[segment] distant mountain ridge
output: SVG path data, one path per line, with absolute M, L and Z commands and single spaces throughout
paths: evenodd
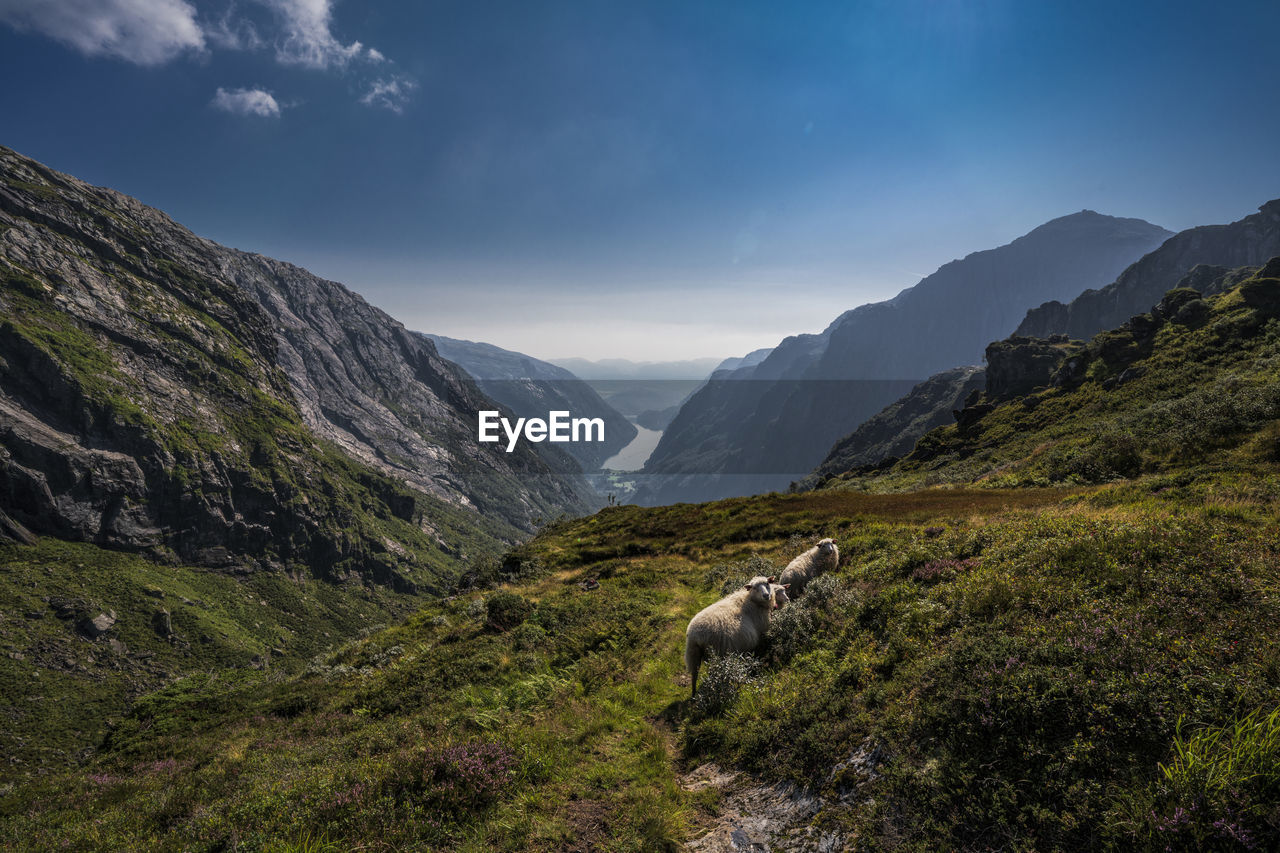
M 864 305 L 839 315 L 822 333 L 788 337 L 755 366 L 739 367 L 719 375 L 690 399 L 669 426 L 645 469 L 650 481 L 637 495 L 638 502 L 654 504 L 722 497 L 785 487 L 817 466 L 835 441 L 908 391 L 921 379 L 961 364 L 978 362 L 988 341 L 1007 336 L 1027 310 L 1051 293 L 1074 294 L 1112 279 L 1129 264 L 1164 241 L 1172 232 L 1138 219 L 1110 217 L 1087 210 L 1047 222 L 1004 246 L 974 253 L 950 263 L 888 301 Z M 718 474 L 737 475 L 717 484 Z M 778 459 L 794 466 L 784 471 Z
M 610 359 L 592 360 L 579 358 L 550 359 L 550 363 L 570 371 L 577 377 L 584 380 L 697 380 L 707 377 L 720 362 L 719 358 L 704 358 L 669 361 L 650 361 L 638 362 L 625 359 Z
M 1280 253 L 1280 198 L 1263 204 L 1257 212 L 1230 224 L 1201 226 L 1180 232 L 1127 268 L 1111 283 L 1099 289 L 1087 290 L 1068 302 L 1048 301 L 1028 312 L 1016 329 L 1017 334 L 1039 338 L 1059 333 L 1079 338 L 1088 338 L 1097 333 L 1118 326 L 1132 316 L 1145 312 L 1198 263 L 1233 268 L 1261 264 Z
M 492 344 L 455 339 L 431 333 L 420 333 L 432 341 L 441 355 L 464 369 L 487 396 L 507 406 L 519 416 L 545 418 L 553 410 L 569 411 L 572 417 L 601 418 L 605 425 L 603 442 L 572 442 L 561 445 L 562 449 L 581 464 L 585 471 L 594 471 L 633 440 L 638 435 L 635 425 L 601 398 L 591 386 L 566 369 L 524 354 L 500 348 Z

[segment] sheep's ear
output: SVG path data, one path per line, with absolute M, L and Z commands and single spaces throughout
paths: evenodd
M 784 590 L 789 588 L 792 585 L 789 583 L 785 584 L 783 584 L 782 587 Z
M 752 590 L 753 588 L 752 584 L 749 583 L 744 585 L 743 589 L 748 590 Z
M 776 576 L 771 576 L 767 579 L 769 583 L 773 583 L 776 582 L 777 578 Z

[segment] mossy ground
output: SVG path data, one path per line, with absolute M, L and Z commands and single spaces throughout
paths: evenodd
M 298 675 L 210 675 L 182 681 L 140 701 L 85 766 L 17 783 L 0 800 L 1 831 L 20 848 L 250 850 L 354 848 L 469 850 L 674 849 L 716 809 L 713 795 L 680 789 L 677 772 L 708 760 L 830 793 L 853 788 L 858 796 L 814 819 L 868 849 L 1223 848 L 1276 843 L 1275 788 L 1233 772 L 1236 752 L 1269 750 L 1265 726 L 1211 741 L 1211 733 L 1280 706 L 1280 562 L 1280 478 L 1269 468 L 1069 490 L 934 490 L 888 495 L 824 492 L 649 509 L 623 507 L 555 525 L 502 563 L 512 582 L 431 604 L 405 621 L 318 658 Z M 739 575 L 782 563 L 820 534 L 838 538 L 844 559 L 839 571 L 774 630 L 755 676 L 712 713 L 691 705 L 681 659 L 686 620 Z M 872 780 L 832 769 L 869 742 L 881 746 L 880 777 Z M 1217 773 L 1179 771 L 1178 755 L 1198 748 Z

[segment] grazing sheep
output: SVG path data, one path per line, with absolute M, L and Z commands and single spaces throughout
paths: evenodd
M 789 563 L 781 575 L 781 583 L 789 585 L 790 597 L 795 598 L 803 594 L 805 586 L 822 573 L 833 570 L 839 565 L 839 551 L 832 538 L 824 538 L 816 545 L 798 556 Z
M 771 611 L 782 605 L 778 598 L 787 594 L 786 586 L 776 584 L 777 577 L 756 576 L 741 589 L 703 609 L 690 620 L 686 635 L 685 663 L 692 677 L 692 694 L 696 694 L 698 674 L 701 664 L 708 654 L 713 651 L 721 655 L 733 652 L 749 652 L 757 647 L 768 626 Z

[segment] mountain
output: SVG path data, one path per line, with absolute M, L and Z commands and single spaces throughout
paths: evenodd
M 966 399 L 985 388 L 986 374 L 981 366 L 966 366 L 939 373 L 912 388 L 909 393 L 863 423 L 852 433 L 837 442 L 823 461 L 805 481 L 805 485 L 812 486 L 828 478 L 861 467 L 876 467 L 909 453 L 921 436 L 935 428 L 953 422 L 953 411 L 964 408 Z
M 1280 253 L 1280 198 L 1262 205 L 1258 212 L 1231 224 L 1195 227 L 1178 233 L 1124 270 L 1113 282 L 1102 288 L 1086 290 L 1068 303 L 1049 301 L 1028 312 L 1015 331 L 1021 336 L 1043 337 L 1059 333 L 1086 339 L 1103 330 L 1116 327 L 1132 316 L 1145 311 L 1198 263 L 1231 268 L 1261 264 Z
M 439 356 L 434 346 L 345 288 L 281 261 L 223 247 L 197 236 L 135 199 L 64 176 L 8 149 L 0 149 L 0 442 L 0 510 L 11 535 L 47 534 L 209 566 L 280 567 L 335 577 L 353 571 L 386 582 L 435 585 L 457 570 L 458 557 L 518 539 L 543 519 L 588 508 L 591 497 L 584 480 L 560 474 L 527 445 L 510 454 L 477 446 L 475 411 L 494 406 L 459 368 Z
M 699 380 L 709 375 L 720 362 L 715 358 L 706 358 L 670 361 L 648 361 L 638 362 L 622 359 L 589 360 L 580 358 L 551 359 L 551 363 L 568 370 L 582 380 Z
M 749 368 L 758 365 L 772 352 L 772 348 L 762 348 L 753 351 L 742 357 L 732 357 L 724 359 L 712 372 L 713 375 L 722 371 L 731 372 L 743 368 Z
M 1274 431 L 1280 416 L 1280 388 L 1275 367 L 1280 360 L 1280 257 L 1263 265 L 1232 270 L 1197 267 L 1182 282 L 1199 281 L 1204 292 L 1182 285 L 1168 292 L 1155 306 L 1085 343 L 1060 335 L 1046 340 L 1015 335 L 988 346 L 985 390 L 958 413 L 957 422 L 925 434 L 895 465 L 872 472 L 855 470 L 828 481 L 826 487 L 901 488 L 951 483 L 981 483 L 985 485 L 1038 485 L 1097 483 L 1143 475 L 1174 474 L 1187 469 L 1252 463 L 1273 465 L 1276 458 Z
M 1280 474 L 1280 263 L 1231 274 L 1237 283 L 1208 298 L 1177 288 L 1150 312 L 1088 342 L 1007 337 L 990 351 L 986 399 L 968 407 L 965 423 L 931 431 L 896 468 L 815 491 L 659 507 L 617 506 L 548 526 L 469 587 L 309 660 L 302 668 L 201 673 L 141 696 L 107 728 L 94 753 L 43 765 L 0 785 L 0 834 L 13 849 L 399 850 L 546 853 L 569 850 L 978 850 L 1219 851 L 1280 849 L 1275 800 L 1280 763 L 1280 561 L 1276 561 Z M 0 735 L 10 759 L 37 761 L 56 732 L 93 721 L 61 718 L 50 691 L 69 669 L 120 659 L 102 639 L 50 655 L 35 589 L 79 553 L 39 553 L 0 544 L 19 602 L 0 623 L 0 674 L 13 701 Z M 690 617 L 755 575 L 769 575 L 824 536 L 837 540 L 844 560 L 771 617 L 767 636 L 749 655 L 727 655 L 705 668 L 694 697 L 680 657 Z
M 1007 245 L 953 261 L 889 301 L 865 305 L 842 314 L 821 333 L 786 338 L 756 366 L 738 367 L 713 379 L 684 405 L 666 431 L 645 468 L 647 482 L 635 500 L 652 505 L 785 488 L 818 466 L 832 445 L 931 374 L 978 360 L 987 342 L 1010 333 L 1027 308 L 1055 294 L 1072 294 L 1112 279 L 1131 262 L 1161 243 L 1171 232 L 1145 222 L 1084 211 L 1048 222 Z
M 511 409 L 517 416 L 546 418 L 548 412 L 555 410 L 570 412 L 571 417 L 600 418 L 604 423 L 604 442 L 573 442 L 562 445 L 564 451 L 577 460 L 585 471 L 594 471 L 633 440 L 637 434 L 635 426 L 623 415 L 608 404 L 586 383 L 564 368 L 489 344 L 455 339 L 433 334 L 426 334 L 441 356 L 459 365 L 474 379 L 482 392 Z

